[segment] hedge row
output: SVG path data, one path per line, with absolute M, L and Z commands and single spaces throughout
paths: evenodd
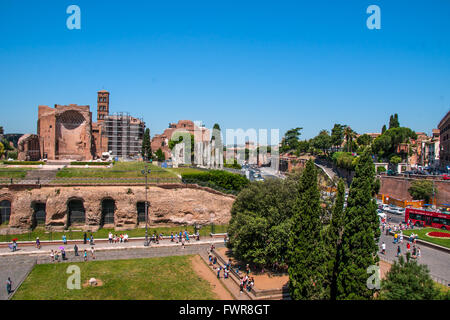
M 3 164 L 8 165 L 36 165 L 45 164 L 45 162 L 41 161 L 3 161 Z
M 86 162 L 77 161 L 69 163 L 72 165 L 84 165 L 101 166 L 107 166 L 111 164 L 111 162 Z
M 201 185 L 207 184 L 213 188 L 221 191 L 226 190 L 236 192 L 240 191 L 249 184 L 249 180 L 245 177 L 238 174 L 231 173 L 226 171 L 216 170 L 211 170 L 206 172 L 192 173 L 182 173 L 182 181 L 186 183 L 197 183 L 197 182 Z

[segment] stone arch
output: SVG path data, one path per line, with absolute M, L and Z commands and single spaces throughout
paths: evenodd
M 85 225 L 86 223 L 86 211 L 84 205 L 84 199 L 76 197 L 72 197 L 68 199 L 67 204 L 67 227 L 69 227 L 73 225 Z
M 32 213 L 31 226 L 34 230 L 37 226 L 41 226 L 45 225 L 46 221 L 46 204 L 45 202 L 37 201 L 32 201 L 31 203 Z
M 137 213 L 137 222 L 138 224 L 143 223 L 145 224 L 146 220 L 145 205 L 145 201 L 139 201 L 136 203 Z M 151 202 L 147 201 L 148 209 L 147 207 L 148 213 L 150 210 L 150 203 Z
M 9 222 L 11 214 L 11 202 L 9 199 L 5 199 L 0 201 L 0 225 L 7 224 L 9 224 Z
M 102 227 L 105 225 L 115 225 L 115 213 L 117 209 L 116 205 L 116 201 L 112 198 L 110 197 L 106 197 L 108 198 L 103 198 L 101 201 L 101 212 L 100 227 Z

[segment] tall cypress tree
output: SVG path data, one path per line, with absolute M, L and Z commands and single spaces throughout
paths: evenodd
M 149 160 L 152 156 L 151 145 L 150 134 L 150 130 L 151 129 L 147 128 L 144 133 L 142 144 L 142 157 L 147 160 Z
M 337 299 L 369 299 L 373 297 L 373 291 L 367 288 L 367 280 L 369 276 L 367 272 L 368 267 L 377 263 L 379 259 L 377 254 L 378 248 L 377 243 L 380 235 L 379 222 L 377 215 L 377 205 L 374 198 L 376 186 L 375 172 L 374 165 L 370 156 L 370 148 L 367 148 L 361 156 L 357 165 L 355 175 L 351 183 L 344 219 L 344 231 L 342 237 L 342 242 L 339 252 L 339 263 L 337 281 Z
M 317 179 L 317 171 L 312 160 L 308 160 L 299 182 L 299 198 L 293 218 L 292 228 L 288 245 L 288 251 L 289 263 L 288 271 L 290 280 L 289 285 L 290 295 L 293 300 L 308 299 L 321 299 L 325 297 L 325 293 L 323 288 L 325 272 L 326 269 L 324 256 L 323 243 L 321 232 L 322 225 L 320 219 L 321 215 L 320 196 Z
M 383 134 L 386 130 L 386 125 L 383 125 L 381 133 Z
M 326 249 L 328 254 L 327 259 L 327 277 L 325 286 L 327 287 L 327 299 L 336 300 L 337 286 L 337 275 L 339 263 L 340 262 L 339 255 L 344 224 L 344 213 L 345 191 L 345 184 L 343 179 L 339 179 L 337 190 L 337 195 L 333 209 L 330 223 L 326 232 Z

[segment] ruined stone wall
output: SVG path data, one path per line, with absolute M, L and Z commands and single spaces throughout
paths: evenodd
M 145 188 L 141 186 L 94 186 L 92 187 L 46 187 L 31 189 L 23 189 L 11 190 L 7 188 L 0 188 L 0 201 L 5 200 L 11 201 L 11 213 L 9 226 L 12 230 L 17 229 L 25 230 L 32 226 L 34 210 L 33 205 L 38 202 L 46 204 L 46 216 L 45 225 L 47 229 L 56 231 L 64 229 L 68 221 L 68 205 L 71 200 L 80 200 L 83 204 L 85 212 L 85 224 L 81 227 L 94 231 L 99 228 L 102 216 L 102 200 L 107 199 L 115 200 L 114 221 L 114 228 L 118 230 L 131 229 L 138 226 L 137 202 L 145 202 Z M 149 224 L 191 224 L 195 222 L 201 224 L 209 224 L 212 218 L 215 224 L 229 223 L 231 207 L 234 201 L 234 197 L 206 191 L 201 189 L 189 188 L 174 188 L 170 189 L 153 186 L 148 189 L 149 213 Z
M 392 177 L 382 176 L 380 180 L 381 184 L 380 192 L 378 193 L 384 194 L 399 200 L 406 200 L 410 201 L 412 198 L 407 190 L 410 188 L 413 179 L 408 178 Z M 436 196 L 436 200 L 437 204 L 446 204 L 450 203 L 450 182 L 439 180 L 441 181 L 435 181 L 435 188 L 437 192 Z

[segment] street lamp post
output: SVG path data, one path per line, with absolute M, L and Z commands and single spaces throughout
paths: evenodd
M 144 174 L 145 174 L 145 208 L 146 220 L 145 239 L 144 246 L 149 246 L 148 235 L 148 198 L 147 193 L 148 187 L 148 174 L 151 173 L 151 169 L 150 168 L 149 170 L 147 165 L 145 165 L 145 170 L 142 170 L 141 173 Z

